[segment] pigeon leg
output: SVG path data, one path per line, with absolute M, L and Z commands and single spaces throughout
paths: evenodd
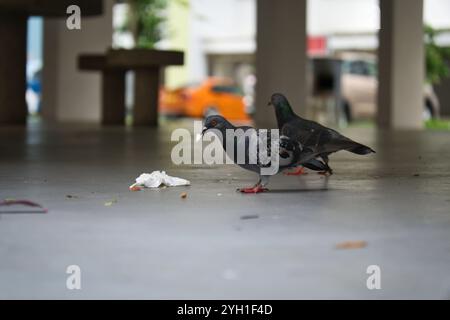
M 255 193 L 254 190 L 260 185 L 261 181 L 261 178 L 254 186 L 250 187 L 238 188 L 237 191 L 239 191 L 243 193 Z
M 240 192 L 243 193 L 258 193 L 268 191 L 268 189 L 263 187 L 260 185 L 256 185 L 256 186 L 248 188 L 244 188 L 240 189 Z
M 326 166 L 326 170 L 319 172 L 318 173 L 318 174 L 327 176 L 331 176 L 333 174 L 333 170 L 327 165 Z
M 295 171 L 289 172 L 285 172 L 284 174 L 288 176 L 297 176 L 307 174 L 307 172 L 305 172 L 304 167 L 300 166 L 296 168 Z
M 268 179 L 263 176 L 253 187 L 250 187 L 238 189 L 241 193 L 258 193 L 268 191 L 268 189 L 264 186 L 268 183 Z
M 321 154 L 320 156 L 323 160 L 325 164 L 326 168 L 324 171 L 318 173 L 318 174 L 325 175 L 331 175 L 333 174 L 333 170 L 328 166 L 329 158 L 328 159 L 328 154 Z

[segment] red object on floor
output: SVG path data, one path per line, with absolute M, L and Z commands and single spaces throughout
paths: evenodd
M 0 201 L 0 206 L 7 206 L 18 205 L 22 205 L 30 207 L 35 207 L 40 209 L 43 211 L 40 213 L 46 213 L 49 211 L 41 205 L 32 201 L 28 200 L 22 200 L 24 199 L 20 200 L 6 200 Z

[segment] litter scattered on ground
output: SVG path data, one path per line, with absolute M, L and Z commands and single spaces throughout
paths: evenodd
M 222 193 L 217 193 L 217 196 L 222 196 Z
M 183 199 L 187 198 L 187 194 L 188 193 L 184 192 L 180 194 L 180 197 Z
M 113 199 L 113 200 L 105 202 L 104 205 L 104 206 L 108 206 L 108 207 L 113 205 L 113 204 L 117 203 L 117 199 Z
M 363 248 L 367 246 L 367 242 L 365 241 L 360 240 L 356 241 L 348 241 L 339 243 L 336 245 L 336 249 L 356 249 Z
M 136 187 L 157 188 L 161 186 L 162 187 L 166 186 L 170 187 L 177 186 L 183 186 L 190 185 L 190 181 L 180 178 L 167 175 L 165 171 L 154 171 L 150 174 L 146 173 L 141 174 L 137 179 L 136 177 L 136 182 L 129 187 L 129 190 L 136 191 Z
M 141 191 L 142 189 L 143 188 L 137 185 L 133 185 L 129 187 L 130 191 Z
M 79 198 L 79 197 L 75 195 L 71 195 L 69 194 L 65 196 L 67 197 L 65 198 L 71 199 L 75 198 Z
M 241 216 L 240 219 L 243 220 L 256 219 L 260 217 L 257 215 L 243 215 L 245 216 Z
M 1 214 L 8 213 L 46 213 L 49 211 L 41 205 L 33 201 L 20 199 L 21 200 L 13 199 L 6 199 L 2 201 L 0 201 L 0 206 L 23 206 L 37 208 L 37 210 L 18 210 L 0 211 Z

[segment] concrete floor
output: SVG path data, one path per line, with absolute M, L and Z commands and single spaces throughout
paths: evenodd
M 331 163 L 336 173 L 330 179 L 311 173 L 303 177 L 275 176 L 270 184 L 271 192 L 254 195 L 239 194 L 235 189 L 255 182 L 256 176 L 233 165 L 213 166 L 174 166 L 170 160 L 170 132 L 181 123 L 174 122 L 155 129 L 100 128 L 91 126 L 46 127 L 32 124 L 28 131 L 18 128 L 0 128 L 0 198 L 27 198 L 41 203 L 50 209 L 47 214 L 0 214 L 0 298 L 149 298 L 153 299 L 238 298 L 264 299 L 331 298 L 428 298 L 449 299 L 450 292 L 450 132 L 377 132 L 373 129 L 359 128 L 344 130 L 347 135 L 373 147 L 378 154 L 363 157 L 344 152 L 332 156 Z M 158 169 L 191 180 L 192 186 L 133 192 L 127 188 L 140 173 Z M 80 265 L 82 272 L 82 290 L 66 290 L 66 267 L 73 264 Z M 374 264 L 381 267 L 381 290 L 366 289 L 366 267 Z M 367 248 L 338 250 L 335 244 L 351 240 L 367 240 Z M 187 192 L 187 199 L 180 199 L 180 192 Z M 110 200 L 118 200 L 112 206 L 104 206 Z

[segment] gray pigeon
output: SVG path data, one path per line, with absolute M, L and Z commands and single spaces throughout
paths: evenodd
M 298 164 L 309 168 L 313 162 L 316 167 L 325 166 L 325 171 L 332 175 L 332 170 L 328 165 L 328 156 L 332 153 L 342 150 L 345 150 L 356 154 L 363 155 L 376 152 L 371 148 L 356 142 L 342 135 L 336 131 L 309 120 L 300 117 L 294 113 L 287 99 L 283 94 L 276 93 L 271 96 L 269 104 L 274 106 L 279 130 L 280 130 L 280 146 L 288 151 L 295 151 L 294 147 L 300 150 L 298 160 Z
M 222 137 L 221 142 L 225 151 L 236 164 L 245 169 L 254 172 L 258 174 L 260 179 L 253 187 L 244 188 L 238 189 L 244 193 L 255 193 L 267 191 L 265 187 L 268 183 L 271 174 L 265 174 L 262 169 L 270 167 L 272 163 L 270 162 L 271 150 L 271 139 L 270 130 L 263 131 L 255 129 L 249 126 L 243 126 L 237 127 L 232 124 L 223 117 L 219 115 L 211 115 L 205 119 L 204 127 L 202 133 L 203 134 L 209 130 L 215 129 L 219 131 Z M 279 145 L 285 146 L 279 148 L 278 167 L 276 171 L 279 172 L 285 169 L 297 166 L 298 158 L 300 156 L 299 149 L 289 141 L 281 141 L 280 138 Z M 227 137 L 226 130 L 229 129 L 234 130 L 231 132 L 235 132 L 240 128 L 244 134 L 234 136 L 233 150 L 227 150 Z M 260 153 L 258 148 L 251 148 L 251 137 L 256 138 L 259 146 L 259 143 L 267 148 L 267 153 Z M 317 165 L 316 170 L 326 170 L 322 163 L 311 158 L 311 162 L 305 161 L 309 165 L 313 167 Z M 238 159 L 238 150 L 244 150 L 245 155 L 245 159 Z M 254 159 L 257 161 L 250 161 Z

